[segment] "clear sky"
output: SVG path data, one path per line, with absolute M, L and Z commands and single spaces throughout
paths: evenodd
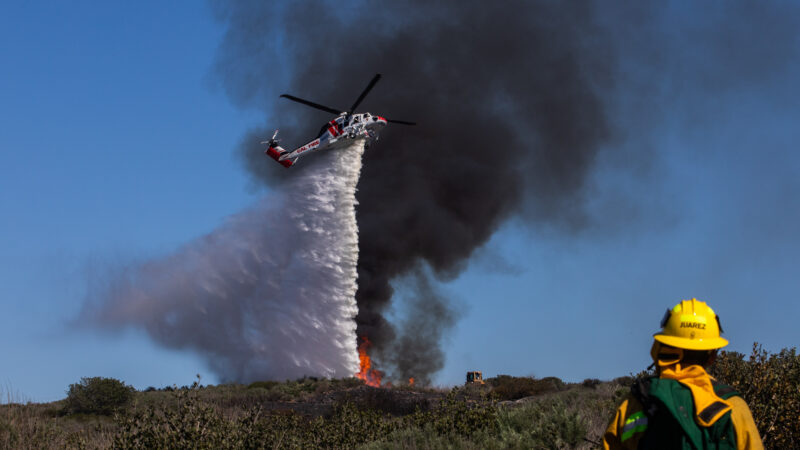
M 68 385 L 86 376 L 111 376 L 138 387 L 190 384 L 199 372 L 205 384 L 217 381 L 201 360 L 190 353 L 160 349 L 138 330 L 109 335 L 69 325 L 80 310 L 90 277 L 98 268 L 160 256 L 205 233 L 265 195 L 253 189 L 232 151 L 246 131 L 270 118 L 234 108 L 218 86 L 211 70 L 223 31 L 204 2 L 61 2 L 5 2 L 0 8 L 0 333 L 0 390 L 22 400 L 47 401 L 62 398 Z M 800 157 L 797 150 L 800 97 L 796 83 L 797 61 L 789 61 L 770 74 L 744 74 L 725 94 L 715 94 L 714 81 L 674 97 L 660 78 L 653 90 L 666 94 L 660 111 L 632 114 L 636 101 L 618 101 L 619 117 L 631 117 L 624 152 L 601 153 L 589 196 L 590 212 L 601 219 L 599 228 L 568 236 L 545 229 L 528 229 L 513 221 L 504 226 L 458 279 L 442 285 L 462 315 L 445 342 L 446 364 L 435 380 L 443 386 L 462 383 L 465 370 L 483 370 L 485 377 L 499 374 L 556 376 L 575 382 L 587 377 L 610 378 L 638 371 L 649 365 L 648 348 L 664 309 L 689 296 L 708 301 L 719 313 L 732 350 L 747 353 L 755 340 L 772 350 L 795 346 L 800 339 L 797 231 L 800 227 Z M 653 156 L 635 175 L 620 170 L 625 152 L 647 152 Z M 684 62 L 702 60 L 702 47 L 686 47 Z

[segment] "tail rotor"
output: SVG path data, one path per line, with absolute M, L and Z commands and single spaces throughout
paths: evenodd
M 272 137 L 267 141 L 261 141 L 262 144 L 267 144 L 269 148 L 273 148 L 278 147 L 278 143 L 281 141 L 275 138 L 277 137 L 279 131 L 280 130 L 276 129 Z
M 294 160 L 289 158 L 281 158 L 288 152 L 279 145 L 280 140 L 276 139 L 278 134 L 278 130 L 276 129 L 272 137 L 267 141 L 262 141 L 261 144 L 267 144 L 268 146 L 264 153 L 271 157 L 285 167 L 289 167 L 294 164 Z

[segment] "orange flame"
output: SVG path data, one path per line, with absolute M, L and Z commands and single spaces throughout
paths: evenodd
M 409 384 L 410 386 L 414 386 L 415 381 L 414 377 L 410 377 L 412 378 L 409 378 Z
M 371 360 L 367 352 L 372 343 L 364 336 L 361 338 L 362 342 L 358 348 L 360 364 L 360 371 L 354 375 L 362 380 L 369 386 L 376 387 L 380 387 L 383 374 L 379 371 L 371 368 Z

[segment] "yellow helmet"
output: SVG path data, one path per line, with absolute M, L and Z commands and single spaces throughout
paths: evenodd
M 667 311 L 661 323 L 662 331 L 653 335 L 655 340 L 665 345 L 688 350 L 709 350 L 721 348 L 728 345 L 728 341 L 720 336 L 721 328 L 718 317 L 706 303 L 693 298 L 689 300 L 683 300 L 672 309 Z

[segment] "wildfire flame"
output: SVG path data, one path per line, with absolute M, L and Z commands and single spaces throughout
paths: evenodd
M 412 378 L 409 378 L 409 384 L 410 386 L 414 386 L 415 381 L 414 377 L 410 377 Z
M 383 374 L 377 370 L 371 368 L 371 360 L 367 352 L 372 343 L 369 340 L 366 336 L 361 336 L 361 343 L 358 348 L 360 364 L 360 371 L 354 375 L 362 380 L 369 386 L 376 387 L 380 387 Z

